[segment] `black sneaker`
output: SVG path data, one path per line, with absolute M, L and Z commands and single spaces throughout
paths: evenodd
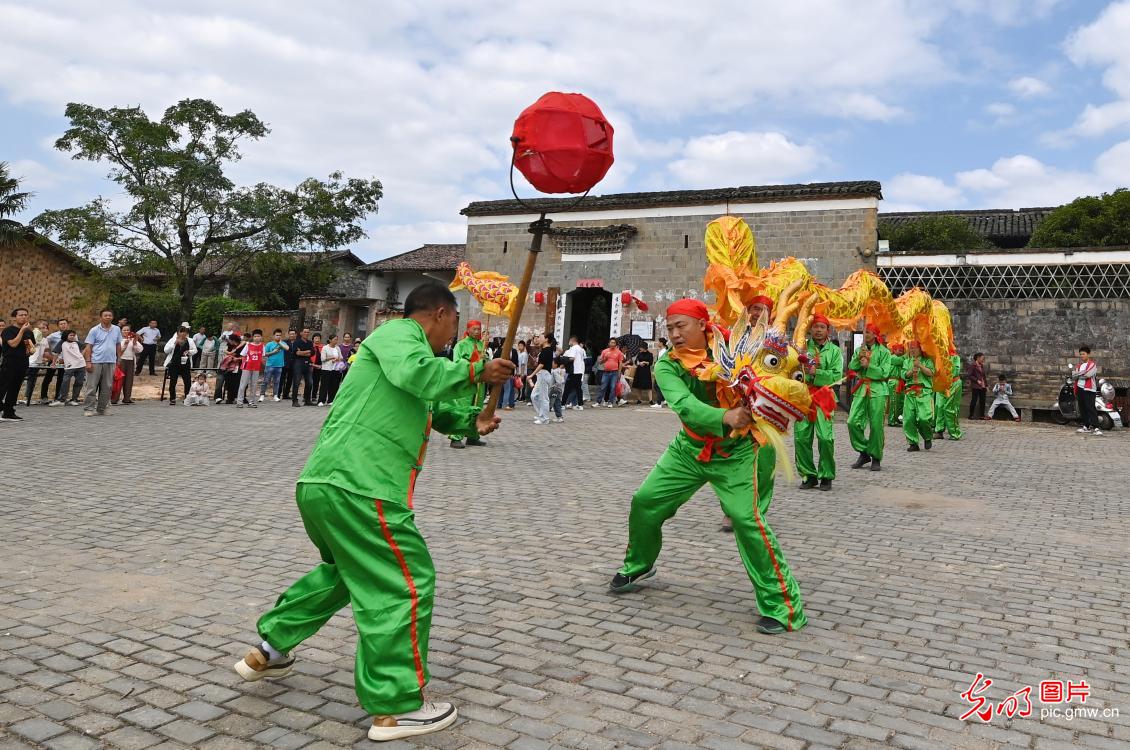
M 450 447 L 456 449 L 461 449 L 465 448 L 464 443 L 460 440 L 450 440 Z
M 925 450 L 931 450 L 932 446 L 932 441 L 930 440 L 925 440 L 924 443 Z
M 942 439 L 945 435 L 944 431 L 936 431 L 934 435 L 934 439 Z
M 298 402 L 296 401 L 292 401 L 292 407 L 302 408 L 301 407 L 302 405 Z
M 880 461 L 879 459 L 873 459 L 870 469 L 873 472 L 877 472 L 881 470 Z
M 632 576 L 627 576 L 619 572 L 616 573 L 609 584 L 609 590 L 614 593 L 624 593 L 632 591 L 636 589 L 638 583 L 655 575 L 656 571 L 655 566 L 643 573 Z
M 4 414 L 0 417 L 0 421 L 22 421 L 22 417 L 21 417 L 14 413 Z
M 817 479 L 813 476 L 808 476 L 810 477 L 805 477 L 803 482 L 799 485 L 799 489 L 804 490 L 808 490 L 816 488 L 817 484 Z
M 821 479 L 819 483 L 819 490 L 824 491 L 830 491 L 832 488 L 832 479 Z
M 908 445 L 907 450 L 909 452 L 918 452 L 920 449 L 917 443 L 912 444 Z
M 783 624 L 773 618 L 766 616 L 761 616 L 757 625 L 758 632 L 765 634 L 779 634 L 787 632 L 787 627 Z
M 485 447 L 488 445 L 484 442 L 486 441 L 478 440 L 474 440 L 468 439 L 466 442 L 467 446 Z
M 850 467 L 854 469 L 860 469 L 872 461 L 872 457 L 868 454 L 864 452 L 861 452 L 858 458 Z

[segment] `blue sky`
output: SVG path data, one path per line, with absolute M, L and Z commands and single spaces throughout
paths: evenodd
M 0 2 L 0 156 L 36 195 L 27 216 L 117 194 L 104 166 L 72 161 L 51 146 L 67 124 L 61 113 L 70 100 L 107 107 L 140 104 L 154 117 L 181 98 L 210 97 L 230 112 L 249 107 L 272 127 L 271 136 L 246 148 L 233 173 L 238 181 L 289 184 L 341 168 L 349 176 L 377 176 L 385 185 L 385 198 L 355 251 L 372 260 L 430 242 L 459 242 L 466 234 L 459 210 L 470 201 L 505 197 L 509 131 L 517 112 L 546 90 L 584 91 L 600 104 L 617 129 L 617 162 L 597 193 L 833 180 L 879 179 L 884 185 L 884 211 L 1053 205 L 1130 184 L 1130 1 L 1042 0 L 870 0 L 719 1 L 695 4 L 660 0 L 574 0 L 570 4 L 390 0 L 374 3 L 328 0 L 314 3 L 200 0 L 191 4 L 134 0 Z

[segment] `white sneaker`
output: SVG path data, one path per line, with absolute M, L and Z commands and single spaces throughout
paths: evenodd
M 265 395 L 260 395 L 258 401 L 260 402 L 264 402 L 265 400 Z
M 564 419 L 559 417 L 552 420 L 556 423 L 563 423 L 564 421 Z
M 322 407 L 324 407 L 326 403 L 322 402 L 318 402 L 317 406 Z
M 274 661 L 270 661 L 267 653 L 260 647 L 255 647 L 249 651 L 247 655 L 233 666 L 235 670 L 245 681 L 253 682 L 267 678 L 279 678 L 284 677 L 292 671 L 295 660 L 293 653 L 282 657 Z
M 548 424 L 548 420 L 543 420 L 539 418 L 535 418 L 534 423 L 536 425 L 543 425 Z
M 571 408 L 576 411 L 581 411 L 585 408 L 584 407 L 579 405 L 576 405 Z
M 273 397 L 273 401 L 275 402 L 279 402 L 280 401 L 280 397 L 276 395 L 276 396 Z
M 216 398 L 215 401 L 216 404 L 220 404 L 223 400 L 222 396 L 221 398 Z
M 1100 429 L 1096 428 L 1091 433 L 1092 435 L 1097 436 L 1101 436 L 1104 434 Z
M 77 400 L 66 401 L 66 405 L 75 406 L 77 406 L 81 404 L 81 402 Z
M 1079 429 L 1078 428 L 1077 433 L 1084 434 L 1090 433 L 1091 431 L 1089 427 L 1083 427 Z
M 55 400 L 54 400 L 48 403 L 48 407 L 64 406 L 66 402 Z
M 375 717 L 367 735 L 370 740 L 380 742 L 418 736 L 442 730 L 454 723 L 457 717 L 457 710 L 452 704 L 425 702 L 421 708 L 416 711 L 387 717 Z
M 650 404 L 650 408 L 657 409 L 657 408 L 661 408 L 663 407 L 659 404 Z
M 627 400 L 621 399 L 618 401 L 618 405 L 623 406 L 628 404 Z

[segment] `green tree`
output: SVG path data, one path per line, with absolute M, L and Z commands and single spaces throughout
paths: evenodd
M 14 245 L 25 236 L 26 229 L 23 225 L 8 217 L 16 214 L 24 209 L 31 194 L 27 192 L 20 192 L 18 179 L 10 175 L 8 164 L 0 161 L 0 245 Z
M 959 216 L 927 216 L 902 224 L 880 221 L 878 227 L 879 238 L 888 240 L 892 251 L 925 252 L 955 252 L 963 250 L 990 247 L 989 243 L 973 229 L 969 222 Z
M 292 310 L 298 307 L 299 298 L 305 295 L 317 295 L 323 293 L 335 279 L 336 273 L 331 263 L 319 255 L 303 257 L 273 251 L 262 253 L 254 259 L 245 277 L 238 279 L 238 287 L 241 295 L 253 300 L 259 310 Z
M 253 311 L 260 308 L 252 302 L 220 296 L 211 296 L 197 300 L 192 318 L 192 324 L 194 328 L 204 326 L 209 333 L 217 334 L 222 331 L 222 319 L 225 312 Z
M 1081 197 L 1049 213 L 1040 223 L 1029 240 L 1029 247 L 1093 247 L 1130 245 L 1130 190 L 1120 188 L 1111 193 L 1095 196 Z
M 225 173 L 225 166 L 240 160 L 239 142 L 264 138 L 270 131 L 251 110 L 227 116 L 213 101 L 188 98 L 167 109 L 160 120 L 153 121 L 138 107 L 105 109 L 73 102 L 65 110 L 71 126 L 54 145 L 77 159 L 108 163 L 109 177 L 123 190 L 130 205 L 122 211 L 102 196 L 82 207 L 44 212 L 32 224 L 89 257 L 101 253 L 109 263 L 130 272 L 162 271 L 175 283 L 182 317 L 190 318 L 200 285 L 219 275 L 240 272 L 261 252 L 339 248 L 366 236 L 359 222 L 376 210 L 383 188 L 377 179 L 346 179 L 336 171 L 324 181 L 308 177 L 291 190 L 264 183 L 238 188 Z

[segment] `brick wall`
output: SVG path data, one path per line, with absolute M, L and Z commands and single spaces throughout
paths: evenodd
M 1130 300 L 958 300 L 946 302 L 952 314 L 956 341 L 964 359 L 968 360 L 977 351 L 985 352 L 990 386 L 1001 371 L 1012 376 L 1017 399 L 1046 400 L 1049 404 L 1056 398 L 1070 359 L 1076 361 L 1077 346 L 1090 345 L 1104 375 L 1130 379 L 1130 354 L 1128 350 L 1126 325 L 1130 318 Z
M 630 319 L 652 319 L 661 314 L 670 301 L 689 294 L 703 299 L 702 278 L 706 268 L 704 235 L 707 224 L 718 216 L 713 215 L 569 221 L 566 214 L 553 218 L 555 227 L 588 227 L 627 223 L 636 226 L 639 234 L 630 239 L 619 261 L 562 262 L 562 255 L 551 238 L 547 238 L 532 281 L 532 290 L 546 290 L 557 286 L 563 295 L 575 289 L 579 279 L 603 279 L 605 289 L 616 294 L 625 289 L 642 292 L 641 298 L 650 305 L 649 313 L 640 313 L 633 308 L 622 318 L 622 332 L 630 332 Z M 760 265 L 764 266 L 775 259 L 791 256 L 803 259 L 811 272 L 823 283 L 838 286 L 851 273 L 862 266 L 874 270 L 874 257 L 862 259 L 856 248 L 874 248 L 876 241 L 876 208 L 797 211 L 783 210 L 776 212 L 737 215 L 746 220 L 756 237 Z M 509 275 L 515 284 L 520 280 L 531 238 L 527 224 L 472 224 L 468 226 L 467 257 L 474 270 L 491 270 Z M 547 308 L 534 305 L 532 295 L 522 315 L 521 338 L 525 338 L 539 330 L 546 330 Z M 461 311 L 480 318 L 480 307 L 465 293 L 461 293 Z
M 262 313 L 240 314 L 226 314 L 223 318 L 223 331 L 229 330 L 229 326 L 234 323 L 241 333 L 248 333 L 257 329 L 261 330 L 265 339 L 270 338 L 273 334 L 274 329 L 278 328 L 282 330 L 285 336 L 288 329 L 298 324 L 298 314 L 295 310 L 293 313 L 284 312 L 280 314 Z
M 76 330 L 84 332 L 97 323 L 99 310 L 106 304 L 107 292 L 105 283 L 96 273 L 84 270 L 62 253 L 48 246 L 27 242 L 11 247 L 0 247 L 0 312 L 6 320 L 11 309 L 18 306 L 27 308 L 33 320 L 43 318 L 53 322 L 60 318 L 66 318 Z

